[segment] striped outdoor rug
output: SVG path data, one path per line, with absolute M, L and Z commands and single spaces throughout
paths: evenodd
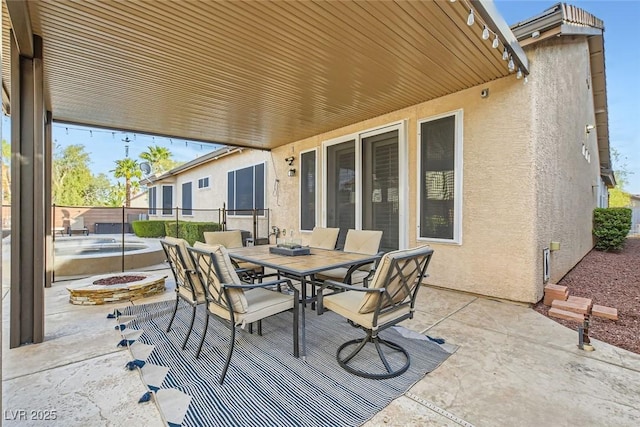
M 349 374 L 338 365 L 335 356 L 338 345 L 351 339 L 363 336 L 364 332 L 348 325 L 344 319 L 331 312 L 318 316 L 307 308 L 307 362 L 292 357 L 291 335 L 292 315 L 286 312 L 263 321 L 263 337 L 238 329 L 233 357 L 223 387 L 217 383 L 227 353 L 229 338 L 229 328 L 212 316 L 200 359 L 194 359 L 204 324 L 204 306 L 199 307 L 193 332 L 184 351 L 180 349 L 190 320 L 191 307 L 180 304 L 171 332 L 165 333 L 172 311 L 173 300 L 159 303 L 127 307 L 122 314 L 135 317 L 126 327 L 144 331 L 137 341 L 155 346 L 146 362 L 170 368 L 160 388 L 175 388 L 190 396 L 191 401 L 183 421 L 182 426 L 357 426 L 367 421 L 394 399 L 400 396 L 427 373 L 433 371 L 456 349 L 448 345 L 441 346 L 419 335 L 419 339 L 403 337 L 399 332 L 408 333 L 403 328 L 384 331 L 381 336 L 402 345 L 411 355 L 411 365 L 408 371 L 399 377 L 383 380 L 372 380 Z

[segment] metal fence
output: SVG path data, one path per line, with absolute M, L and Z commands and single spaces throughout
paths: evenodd
M 164 255 L 158 238 L 140 238 L 134 235 L 132 222 L 142 220 L 154 220 L 182 222 L 211 222 L 220 224 L 221 230 L 241 230 L 245 244 L 269 244 L 269 210 L 230 210 L 225 207 L 212 209 L 187 209 L 176 207 L 169 209 L 158 209 L 151 215 L 147 207 L 99 207 L 59 206 L 53 205 L 51 215 L 51 249 L 47 255 L 47 263 L 54 281 L 109 273 L 166 268 Z M 11 211 L 10 206 L 2 205 L 3 283 L 8 284 L 10 279 Z M 180 227 L 176 227 L 179 233 Z

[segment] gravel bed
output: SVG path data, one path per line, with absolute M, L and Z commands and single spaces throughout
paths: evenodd
M 617 308 L 618 312 L 618 321 L 607 320 L 592 316 L 589 336 L 621 348 L 640 354 L 640 237 L 628 237 L 623 249 L 618 252 L 606 252 L 591 250 L 558 284 L 567 286 L 571 296 L 591 298 L 594 304 Z M 548 307 L 540 301 L 533 309 L 548 317 Z M 577 329 L 577 323 L 554 318 L 550 318 L 572 329 Z

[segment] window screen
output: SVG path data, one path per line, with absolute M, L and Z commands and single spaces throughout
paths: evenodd
M 192 182 L 182 183 L 182 215 L 192 215 Z
M 420 128 L 420 154 L 421 158 L 420 183 L 420 238 L 454 239 L 455 215 L 455 151 L 456 147 L 455 132 L 455 115 L 443 118 L 421 123 Z
M 300 212 L 300 222 L 302 230 L 312 230 L 316 224 L 316 151 L 310 151 L 301 154 L 300 169 L 301 167 L 300 180 L 300 195 L 301 199 Z

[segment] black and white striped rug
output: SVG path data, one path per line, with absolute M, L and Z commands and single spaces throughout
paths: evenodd
M 380 336 L 402 345 L 410 353 L 411 365 L 408 371 L 396 378 L 381 380 L 366 379 L 348 373 L 339 366 L 335 358 L 337 348 L 346 341 L 364 336 L 364 331 L 352 327 L 341 317 L 330 311 L 318 316 L 307 308 L 306 334 L 307 338 L 307 362 L 292 356 L 292 314 L 286 312 L 263 321 L 263 336 L 237 328 L 235 348 L 224 385 L 218 385 L 218 379 L 226 357 L 230 336 L 228 326 L 212 316 L 200 358 L 194 358 L 204 325 L 204 306 L 199 306 L 193 331 L 185 350 L 180 350 L 190 320 L 191 308 L 181 302 L 171 332 L 165 333 L 173 308 L 173 300 L 158 303 L 128 307 L 122 314 L 136 317 L 126 325 L 129 330 L 143 330 L 138 341 L 155 347 L 146 361 L 151 364 L 169 367 L 169 371 L 160 387 L 178 389 L 192 398 L 182 424 L 184 426 L 357 426 L 364 423 L 418 381 L 445 361 L 455 350 L 455 346 L 438 344 L 419 334 L 400 328 L 383 331 Z M 376 354 L 365 355 L 362 359 L 377 360 Z

